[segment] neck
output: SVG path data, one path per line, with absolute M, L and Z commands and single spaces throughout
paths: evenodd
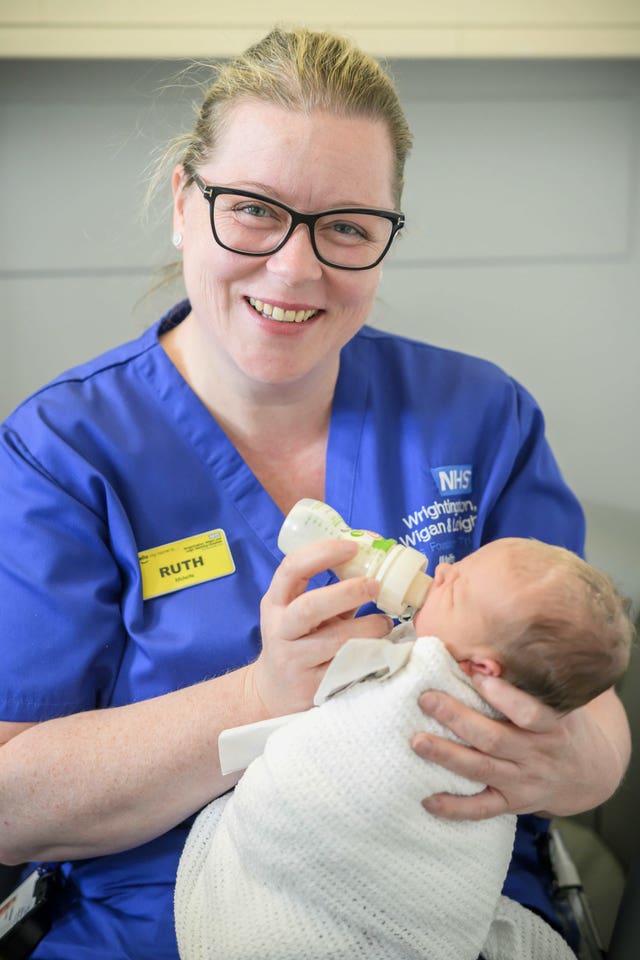
M 267 452 L 275 447 L 281 454 L 287 451 L 293 451 L 325 435 L 328 431 L 335 381 L 334 377 L 332 382 L 316 386 L 315 390 L 308 384 L 273 387 L 263 390 L 251 391 L 244 395 L 235 394 L 233 403 L 207 405 L 211 412 L 233 442 L 240 447 L 247 445 L 257 451 Z
M 219 424 L 275 502 L 286 513 L 297 500 L 305 496 L 324 499 L 326 450 L 333 397 L 339 364 L 337 358 L 329 364 L 315 368 L 298 380 L 274 383 L 255 381 L 245 376 L 225 358 L 198 349 L 191 343 L 188 325 L 184 322 L 162 338 L 162 346 L 182 375 Z
M 176 367 L 210 412 L 233 438 L 280 434 L 284 431 L 299 438 L 308 434 L 314 435 L 327 427 L 338 370 L 338 361 L 312 369 L 301 379 L 274 383 L 252 380 L 239 370 L 223 355 L 216 355 L 194 342 L 186 321 L 162 337 L 162 345 Z

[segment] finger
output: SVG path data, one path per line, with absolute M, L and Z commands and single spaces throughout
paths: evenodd
M 346 622 L 340 617 L 323 625 L 322 628 L 309 636 L 304 636 L 295 641 L 296 645 L 296 656 L 300 656 L 299 662 L 305 667 L 321 666 L 325 668 L 334 657 L 342 646 L 354 637 L 367 638 L 377 638 L 385 636 L 389 629 L 389 619 L 383 615 L 376 614 Z
M 534 732 L 543 733 L 551 731 L 559 721 L 559 714 L 550 707 L 499 677 L 478 675 L 473 678 L 474 685 L 482 697 L 519 728 Z
M 383 638 L 393 629 L 394 625 L 393 620 L 385 615 L 381 614 L 371 614 L 350 620 L 347 632 L 349 637 L 368 638 Z
M 421 708 L 427 715 L 432 717 L 466 743 L 478 751 L 492 758 L 515 760 L 519 758 L 522 749 L 517 729 L 504 720 L 489 718 L 441 691 L 429 690 L 421 695 L 418 702 Z M 448 744 L 455 746 L 452 741 L 441 741 Z
M 379 591 L 379 584 L 375 580 L 364 578 L 353 578 L 307 591 L 289 603 L 283 613 L 279 631 L 282 639 L 294 640 L 322 629 L 325 624 L 332 623 L 332 630 L 341 629 L 340 636 L 346 638 L 353 634 L 355 620 L 343 618 L 345 611 L 360 607 L 376 598 Z
M 291 642 L 295 644 L 295 655 L 298 666 L 307 669 L 318 667 L 324 670 L 333 659 L 338 652 L 354 635 L 352 630 L 345 629 L 346 623 L 338 617 L 337 619 L 323 625 L 321 629 L 308 636 L 304 636 Z M 366 636 L 371 636 L 371 632 L 367 632 Z
M 505 797 L 499 792 L 489 787 L 479 793 L 472 796 L 462 796 L 447 794 L 435 794 L 422 800 L 423 807 L 430 813 L 436 816 L 451 820 L 478 820 L 493 817 L 508 812 L 508 807 Z
M 385 637 L 394 624 L 385 615 L 377 614 L 367 616 L 347 621 L 340 617 L 323 625 L 321 629 L 310 636 L 302 638 L 298 643 L 311 646 L 322 640 L 322 648 L 328 660 L 333 658 L 340 648 L 351 639 L 357 638 L 376 639 Z
M 346 541 L 326 540 L 308 544 L 292 552 L 285 557 L 275 572 L 266 595 L 270 597 L 271 601 L 277 604 L 286 605 L 305 591 L 309 580 L 316 575 L 353 558 L 357 552 L 357 543 Z
M 481 752 L 466 745 L 421 732 L 414 735 L 411 741 L 411 747 L 417 755 L 468 779 L 484 784 L 494 785 L 505 782 L 517 772 L 517 767 L 514 761 L 497 758 L 490 754 Z

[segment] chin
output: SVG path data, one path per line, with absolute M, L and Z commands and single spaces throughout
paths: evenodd
M 306 349 L 298 350 L 292 345 L 285 349 L 278 346 L 274 349 L 264 348 L 253 349 L 250 354 L 244 353 L 238 357 L 237 366 L 250 381 L 267 385 L 282 386 L 302 381 L 309 377 L 320 377 L 336 370 L 340 354 L 330 354 L 317 356 Z
M 304 378 L 310 372 L 308 367 L 302 369 L 289 363 L 265 362 L 265 358 L 258 358 L 253 362 L 245 362 L 239 365 L 246 378 L 256 384 L 261 384 L 267 386 L 285 386 L 296 382 Z

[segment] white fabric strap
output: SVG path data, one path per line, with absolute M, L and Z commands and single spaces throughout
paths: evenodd
M 314 703 L 317 707 L 333 696 L 364 680 L 383 680 L 389 678 L 406 664 L 411 654 L 413 641 L 395 643 L 387 639 L 352 638 L 338 652 L 327 669 L 314 698 Z

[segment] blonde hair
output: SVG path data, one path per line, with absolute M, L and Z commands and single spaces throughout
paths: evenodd
M 620 594 L 612 580 L 568 550 L 534 541 L 513 540 L 513 570 L 517 574 L 520 570 L 539 579 L 540 589 L 531 594 L 538 608 L 527 613 L 519 631 L 499 650 L 505 678 L 563 714 L 584 704 L 617 683 L 628 667 L 635 631 L 629 615 L 630 602 Z
M 170 148 L 172 155 L 179 158 L 189 178 L 211 157 L 232 107 L 243 101 L 262 101 L 298 112 L 324 111 L 349 116 L 359 116 L 385 122 L 394 154 L 394 200 L 399 207 L 404 181 L 404 165 L 413 140 L 392 80 L 375 59 L 358 48 L 347 38 L 323 31 L 276 28 L 236 58 L 217 66 L 214 82 L 207 89 L 192 132 L 175 139 Z

